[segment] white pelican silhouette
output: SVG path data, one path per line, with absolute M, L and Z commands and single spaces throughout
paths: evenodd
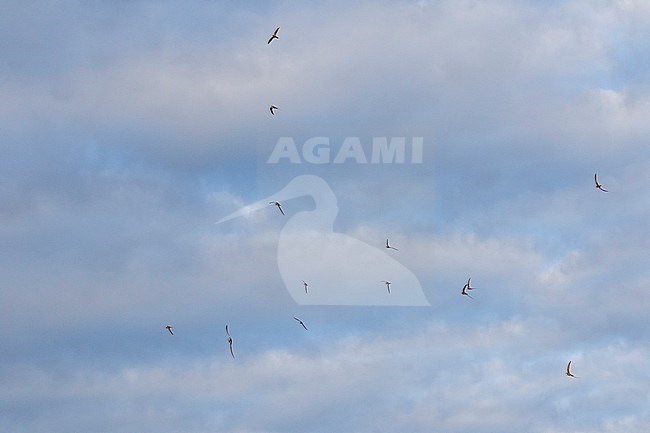
M 423 292 L 418 278 L 403 265 L 380 249 L 342 233 L 335 233 L 332 228 L 338 212 L 336 195 L 322 178 L 312 175 L 301 175 L 293 179 L 280 191 L 271 196 L 243 208 L 219 220 L 217 224 L 245 215 L 269 205 L 269 201 L 284 201 L 303 196 L 311 196 L 315 203 L 315 209 L 296 212 L 289 218 L 279 236 L 277 257 L 280 274 L 289 293 L 298 304 L 322 305 L 385 305 L 426 306 L 430 305 Z M 400 281 L 400 297 L 381 296 L 376 289 L 377 274 L 390 274 Z M 304 274 L 319 282 L 320 289 L 306 297 L 295 284 Z

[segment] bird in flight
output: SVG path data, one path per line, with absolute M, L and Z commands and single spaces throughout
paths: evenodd
M 461 294 L 467 296 L 472 299 L 474 298 L 466 292 L 468 285 L 467 283 L 463 288 L 461 292 Z
M 569 361 L 567 365 L 566 372 L 565 374 L 570 377 L 578 378 L 576 377 L 578 376 L 574 376 L 570 371 L 571 361 Z
M 305 293 L 308 293 L 308 288 L 309 284 L 303 280 L 302 280 L 305 291 Z
M 298 318 L 294 317 L 295 320 L 299 322 L 300 326 L 301 324 L 302 326 L 306 331 L 307 329 L 307 328 L 304 323 L 303 321 Z
M 390 286 L 392 283 L 388 281 L 383 280 L 380 282 L 382 282 L 386 285 L 389 295 L 390 293 Z
M 473 289 L 470 285 L 470 283 L 471 277 L 470 277 L 464 287 L 463 290 L 467 290 L 470 291 L 476 289 L 475 286 Z
M 225 329 L 226 329 L 227 339 L 227 340 L 229 344 L 230 352 L 232 357 L 235 358 L 233 350 L 233 341 L 229 333 L 229 329 L 228 324 L 226 324 Z
M 596 189 L 598 189 L 604 192 L 609 192 L 601 186 L 603 185 L 601 183 L 600 185 L 597 179 L 597 173 L 595 173 L 594 177 L 595 185 Z
M 270 201 L 269 204 L 277 206 L 277 207 L 284 216 L 285 214 L 282 209 L 280 203 L 276 201 Z
M 275 39 L 279 39 L 279 37 L 277 35 L 280 29 L 280 27 L 277 27 L 272 35 L 268 41 L 267 44 L 269 44 Z
M 172 331 L 172 326 L 168 325 L 165 328 L 168 330 L 171 335 L 174 335 Z
M 389 249 L 393 249 L 397 251 L 398 251 L 398 249 L 393 247 L 389 245 L 389 239 L 386 239 L 386 248 Z
M 269 108 L 272 115 L 274 115 L 274 110 L 278 110 L 279 108 L 277 106 L 273 105 L 272 104 Z

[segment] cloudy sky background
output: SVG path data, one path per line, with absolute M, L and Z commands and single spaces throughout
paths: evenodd
M 650 430 L 650 307 L 650 121 L 650 4 L 644 0 L 311 2 L 37 1 L 0 1 L 0 431 L 47 432 L 432 432 L 646 432 Z M 386 236 L 401 250 L 393 256 L 418 276 L 431 307 L 303 306 L 294 302 L 281 279 L 277 260 L 277 240 L 288 218 L 315 205 L 307 196 L 285 202 L 286 219 L 273 206 L 217 226 L 214 222 L 245 205 L 274 194 L 300 173 L 322 176 L 337 196 L 339 212 L 333 230 L 381 248 Z M 330 138 L 333 159 L 345 137 L 358 137 L 368 151 L 374 137 L 424 137 L 423 164 L 266 164 L 279 137 L 293 137 L 298 145 L 319 135 Z M 477 287 L 472 301 L 458 293 L 469 276 Z M 230 323 L 237 359 L 229 357 L 224 324 Z M 569 359 L 579 380 L 563 376 Z M 594 171 L 610 193 L 593 188 Z M 281 39 L 265 43 L 277 25 Z M 305 332 L 291 317 L 301 317 L 310 329 Z M 269 104 L 282 108 L 271 117 Z M 163 327 L 174 325 L 173 338 Z

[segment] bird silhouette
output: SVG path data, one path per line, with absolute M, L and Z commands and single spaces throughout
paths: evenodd
M 279 108 L 277 106 L 273 105 L 272 104 L 269 108 L 270 111 L 273 116 L 274 114 L 274 110 L 278 110 Z
M 299 319 L 296 317 L 294 317 L 295 320 L 299 322 L 300 326 L 301 324 L 302 326 L 305 330 L 308 330 L 303 321 Z
M 389 239 L 386 239 L 386 246 L 384 246 L 388 249 L 392 249 L 398 251 L 398 249 L 393 247 L 389 245 Z
M 279 39 L 279 37 L 277 35 L 280 29 L 280 27 L 277 27 L 272 35 L 268 41 L 267 44 L 269 44 L 275 39 Z
M 608 190 L 604 189 L 600 183 L 598 182 L 597 178 L 597 174 L 596 172 L 594 176 L 595 188 L 600 190 L 604 192 L 608 192 Z
M 229 346 L 230 352 L 232 357 L 235 358 L 234 352 L 233 349 L 233 340 L 230 335 L 229 333 L 229 329 L 228 324 L 226 324 L 225 329 L 226 329 L 227 339 Z
M 461 291 L 461 294 L 470 298 L 471 299 L 473 299 L 473 297 L 466 292 L 468 286 L 466 285 L 468 284 L 466 284 Z
M 172 326 L 168 325 L 165 328 L 168 330 L 171 335 L 174 335 L 172 331 Z
M 303 280 L 302 280 L 304 288 L 306 295 L 308 292 L 308 288 L 309 284 Z
M 574 376 L 570 371 L 571 361 L 569 361 L 566 368 L 566 373 L 565 371 L 566 376 L 577 378 L 577 376 Z
M 390 286 L 392 283 L 388 281 L 382 280 L 381 282 L 385 283 L 386 286 L 389 294 L 390 294 Z
M 274 205 L 279 209 L 282 214 L 282 215 L 286 215 L 285 214 L 282 208 L 280 203 L 276 201 L 272 201 L 268 204 Z

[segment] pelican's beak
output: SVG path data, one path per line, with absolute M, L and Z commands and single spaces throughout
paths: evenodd
M 275 201 L 270 198 L 266 198 L 244 207 L 239 210 L 224 217 L 214 224 L 218 224 L 237 218 L 250 215 L 250 214 L 263 208 L 269 206 L 269 201 Z
M 268 197 L 246 206 L 237 211 L 226 216 L 219 220 L 214 224 L 219 224 L 230 220 L 236 218 L 249 215 L 253 212 L 269 206 L 269 202 L 273 202 L 277 201 L 284 205 L 284 201 L 307 195 L 314 196 L 331 196 L 334 204 L 336 199 L 328 184 L 321 178 L 313 175 L 302 175 L 296 177 L 289 182 L 286 186 L 276 193 Z

